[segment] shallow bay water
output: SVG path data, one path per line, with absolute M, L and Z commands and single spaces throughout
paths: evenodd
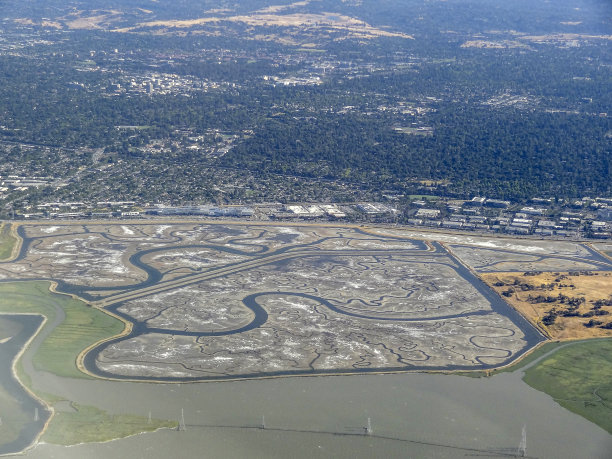
M 186 431 L 165 430 L 102 444 L 81 445 L 69 448 L 41 445 L 24 456 L 33 458 L 76 457 L 98 458 L 115 457 L 170 458 L 177 453 L 202 457 L 299 458 L 322 457 L 437 457 L 441 458 L 514 455 L 520 443 L 523 425 L 527 432 L 527 456 L 545 458 L 608 458 L 612 447 L 612 436 L 595 425 L 559 406 L 550 397 L 527 386 L 516 372 L 478 379 L 455 375 L 429 374 L 407 374 L 311 377 L 191 384 L 152 384 L 117 382 L 67 380 L 44 374 L 40 382 L 79 403 L 94 404 L 115 413 L 135 413 L 145 415 L 150 411 L 154 417 L 179 420 L 183 409 Z M 364 435 L 369 417 L 374 435 Z

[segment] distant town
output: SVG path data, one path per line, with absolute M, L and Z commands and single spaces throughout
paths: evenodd
M 24 203 L 22 207 L 13 207 L 5 217 L 13 219 L 83 219 L 171 217 L 184 216 L 237 218 L 266 221 L 337 221 L 400 224 L 409 226 L 490 233 L 502 233 L 522 236 L 607 239 L 612 237 L 612 197 L 584 197 L 580 199 L 567 200 L 547 198 L 534 198 L 522 203 L 477 196 L 469 200 L 432 196 L 403 196 L 391 195 L 386 197 L 388 202 L 300 203 L 250 203 L 246 205 L 217 205 L 213 204 L 187 205 L 173 205 L 132 201 L 62 202 L 46 202 L 34 205 Z M 12 176 L 0 179 L 0 191 L 19 190 L 56 183 L 57 179 L 36 177 L 29 178 Z

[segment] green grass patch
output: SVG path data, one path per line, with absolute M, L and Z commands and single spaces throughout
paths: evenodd
M 13 225 L 9 223 L 3 223 L 0 227 L 0 260 L 5 260 L 10 258 L 13 252 L 13 250 L 17 242 L 17 240 L 13 235 L 11 231 Z
M 143 432 L 153 431 L 162 428 L 176 428 L 178 422 L 155 419 L 149 421 L 148 417 L 142 416 L 121 414 L 117 415 L 110 414 L 93 406 L 83 406 L 74 403 L 70 405 L 73 410 L 57 411 L 42 440 L 46 442 L 61 445 L 71 445 L 92 442 L 102 442 L 125 437 Z
M 543 355 L 567 343 L 560 342 L 547 342 L 517 362 L 513 364 L 503 368 L 491 370 L 491 375 L 508 372 L 512 372 L 520 369 L 528 365 L 539 358 Z
M 0 313 L 36 313 L 46 316 L 48 320 L 44 327 L 49 327 L 63 310 L 65 318 L 42 343 L 32 360 L 36 369 L 50 372 L 59 376 L 68 377 L 84 378 L 88 377 L 76 368 L 76 358 L 82 350 L 100 340 L 120 333 L 124 327 L 122 322 L 96 309 L 92 308 L 82 301 L 74 299 L 66 295 L 60 295 L 49 292 L 49 282 L 16 282 L 12 283 L 0 284 Z
M 539 358 L 543 355 L 567 343 L 559 342 L 547 342 L 529 354 L 518 361 L 508 366 L 502 368 L 489 370 L 467 371 L 462 371 L 448 372 L 448 374 L 477 378 L 493 376 L 497 374 L 516 371 L 528 365 Z
M 527 370 L 524 377 L 524 381 L 531 386 L 550 395 L 562 406 L 573 412 L 578 414 L 593 422 L 612 434 L 612 340 L 606 339 L 575 343 L 561 349 L 535 366 Z

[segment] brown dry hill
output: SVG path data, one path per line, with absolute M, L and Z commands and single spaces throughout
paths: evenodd
M 583 271 L 567 273 L 491 273 L 481 274 L 482 279 L 524 316 L 546 333 L 553 339 L 574 339 L 595 337 L 612 336 L 612 272 L 599 272 Z

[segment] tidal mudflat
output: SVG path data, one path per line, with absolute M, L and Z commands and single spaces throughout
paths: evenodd
M 494 293 L 449 250 L 432 238 L 427 240 L 353 227 L 194 223 L 170 224 L 143 224 L 23 225 L 18 231 L 24 242 L 17 260 L 0 265 L 0 276 L 6 280 L 29 278 L 50 280 L 57 283 L 56 290 L 80 297 L 93 306 L 120 317 L 131 328 L 129 333 L 90 349 L 81 362 L 91 375 L 107 378 L 152 381 L 190 381 L 292 375 L 439 369 L 491 368 L 511 362 L 545 338 Z
M 612 263 L 583 244 L 492 239 L 340 226 L 290 226 L 201 222 L 150 222 L 133 224 L 29 224 L 20 227 L 21 250 L 15 260 L 0 264 L 0 277 L 7 283 L 26 279 L 55 282 L 55 291 L 72 295 L 68 307 L 54 297 L 54 326 L 63 331 L 47 338 L 64 350 L 53 367 L 36 364 L 35 348 L 24 355 L 23 366 L 32 390 L 49 395 L 59 411 L 88 406 L 106 420 L 139 423 L 122 429 L 122 436 L 161 426 L 180 426 L 113 441 L 66 447 L 39 442 L 25 457 L 170 457 L 178 444 L 184 453 L 232 457 L 416 457 L 516 456 L 524 426 L 530 457 L 607 457 L 612 437 L 598 427 L 558 406 L 554 400 L 522 383 L 520 371 L 475 379 L 459 375 L 414 373 L 425 370 L 489 370 L 512 362 L 546 338 L 480 279 L 478 272 L 529 266 L 546 271 L 561 260 L 567 265 L 608 272 Z M 100 314 L 113 322 L 81 348 L 60 346 L 68 321 L 80 332 L 101 322 Z M 77 417 L 83 429 L 96 430 L 95 418 Z

